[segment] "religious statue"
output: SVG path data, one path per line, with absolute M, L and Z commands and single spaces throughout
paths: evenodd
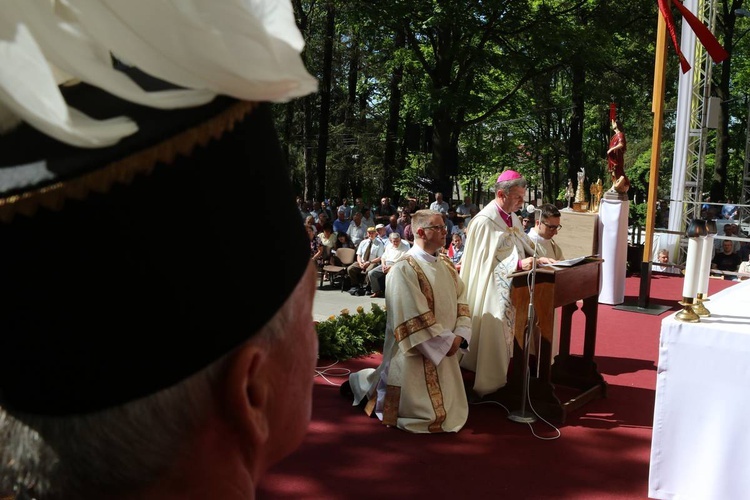
M 608 170 L 611 176 L 612 184 L 609 192 L 626 193 L 629 189 L 630 183 L 625 173 L 624 166 L 624 155 L 626 151 L 626 140 L 622 124 L 618 118 L 611 119 L 611 126 L 614 132 L 609 144 L 609 148 L 607 151 L 607 156 Z
M 575 203 L 585 203 L 586 201 L 584 186 L 585 172 L 583 168 L 577 173 L 578 180 L 578 184 L 575 199 Z
M 599 178 L 596 183 L 592 183 L 590 187 L 591 200 L 590 201 L 590 212 L 598 212 L 599 207 L 603 191 L 603 188 L 601 178 Z
M 571 179 L 568 179 L 567 187 L 566 188 L 565 193 L 565 197 L 567 200 L 567 208 L 570 209 L 572 201 L 575 195 Z

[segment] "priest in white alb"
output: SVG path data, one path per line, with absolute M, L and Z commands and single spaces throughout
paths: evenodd
M 388 312 L 382 363 L 377 369 L 369 368 L 353 373 L 340 389 L 344 396 L 353 398 L 354 406 L 364 402 L 366 414 L 377 416 L 383 424 L 414 433 L 458 432 L 466 422 L 468 415 L 468 402 L 457 355 L 460 350 L 465 350 L 471 338 L 470 317 L 465 297 L 465 288 L 453 264 L 440 250 L 445 243 L 446 227 L 440 212 L 433 210 L 420 210 L 413 215 L 412 220 L 415 236 L 415 243 L 404 258 L 395 263 L 386 276 L 386 308 Z

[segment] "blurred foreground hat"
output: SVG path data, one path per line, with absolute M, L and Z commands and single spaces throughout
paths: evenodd
M 522 177 L 517 171 L 511 170 L 504 170 L 499 176 L 497 180 L 497 182 L 511 181 L 514 180 L 519 179 Z
M 375 230 L 377 230 L 385 227 L 386 226 L 381 223 L 375 226 Z
M 374 232 L 376 231 L 376 227 L 373 227 L 371 226 L 367 228 L 367 232 Z
M 19 51 L 45 65 L 24 27 L 35 25 L 17 22 L 18 37 L 0 36 L 0 58 L 3 73 L 19 78 L 0 79 L 0 115 L 14 114 L 26 121 L 0 135 L 0 283 L 0 405 L 12 412 L 58 415 L 94 412 L 152 394 L 197 372 L 247 340 L 277 312 L 295 288 L 309 264 L 309 242 L 300 219 L 274 127 L 270 105 L 252 101 L 282 100 L 314 90 L 293 45 L 280 52 L 281 40 L 266 40 L 275 55 L 288 54 L 280 66 L 293 65 L 300 78 L 269 72 L 269 81 L 238 85 L 246 76 L 232 73 L 233 85 L 214 81 L 195 91 L 203 61 L 194 60 L 192 80 L 169 75 L 170 83 L 114 61 L 111 68 L 97 68 L 101 81 L 64 86 L 41 86 L 30 96 L 22 86 L 40 86 L 14 56 Z M 248 257 L 254 249 L 246 230 L 258 204 L 273 204 L 287 229 L 283 232 L 284 266 L 257 266 Z M 153 25 L 167 38 L 189 9 Z M 119 4 L 102 8 L 133 10 L 111 20 L 127 19 L 126 14 L 149 16 L 149 8 Z M 64 26 L 90 34 L 69 15 Z M 200 33 L 190 27 L 193 37 L 228 36 L 232 33 Z M 238 68 L 254 67 L 239 56 L 231 63 Z M 13 21 L 13 13 L 0 6 L 1 18 Z M 43 41 L 54 40 L 56 33 L 47 26 Z M 80 69 L 82 77 L 93 73 L 70 62 L 68 69 Z M 252 283 L 263 283 L 263 292 L 259 295 Z M 161 61 L 166 72 L 176 67 Z M 256 18 L 253 28 L 264 36 Z M 225 62 L 216 54 L 217 68 Z M 44 108 L 54 102 L 57 110 Z

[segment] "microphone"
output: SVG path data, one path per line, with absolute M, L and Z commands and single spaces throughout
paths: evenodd
M 532 204 L 530 204 L 526 206 L 526 209 L 527 213 L 531 213 L 533 212 L 535 216 L 538 209 Z
M 535 283 L 537 264 L 536 265 L 538 244 L 533 245 L 532 267 L 527 278 L 528 282 L 529 296 L 528 312 L 526 325 L 524 329 L 523 350 L 523 363 L 522 396 L 521 409 L 510 412 L 507 418 L 513 422 L 530 424 L 536 422 L 537 418 L 532 408 L 532 412 L 527 412 L 526 406 L 528 399 L 530 405 L 529 384 L 531 375 L 529 365 L 532 334 L 536 331 L 535 308 Z M 533 213 L 536 220 L 536 207 L 531 204 L 526 206 L 527 215 Z

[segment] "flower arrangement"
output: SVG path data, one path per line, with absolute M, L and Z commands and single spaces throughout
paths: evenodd
M 348 309 L 343 309 L 339 316 L 330 316 L 327 320 L 316 323 L 316 329 L 319 341 L 318 359 L 342 361 L 352 358 L 367 355 L 382 349 L 385 336 L 386 318 L 386 310 L 375 303 L 371 303 L 371 312 L 365 313 L 364 308 L 360 305 L 352 316 Z

